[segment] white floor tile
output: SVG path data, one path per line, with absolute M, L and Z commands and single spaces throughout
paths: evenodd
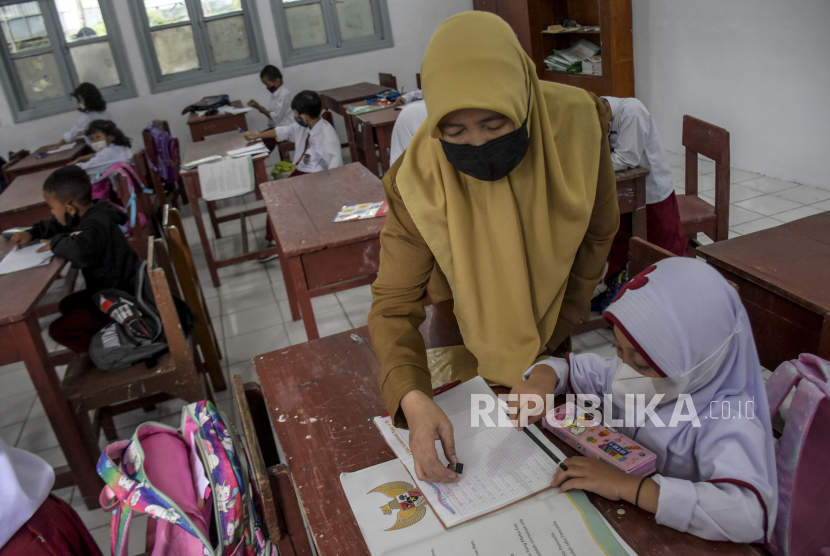
M 342 307 L 335 294 L 329 294 L 310 299 L 315 315 L 317 315 L 335 311 L 342 311 Z
M 822 211 L 830 211 L 830 200 L 813 204 L 814 207 L 817 208 Z
M 231 376 L 236 375 L 240 375 L 242 379 L 243 384 L 247 382 L 259 382 L 256 373 L 253 363 L 254 362 L 250 360 L 239 363 L 230 366 L 229 373 Z
M 297 321 L 286 322 L 285 327 L 287 331 L 291 345 L 295 345 L 307 342 L 307 336 L 302 319 Z
M 321 337 L 327 336 L 352 329 L 353 327 L 343 310 L 320 315 L 316 316 L 316 321 L 318 332 Z
M 785 191 L 776 195 L 782 198 L 800 203 L 805 205 L 809 205 L 830 199 L 830 191 L 804 186 L 799 186 Z
M 16 446 L 21 449 L 33 452 L 43 451 L 58 446 L 58 440 L 46 416 L 37 418 L 31 418 L 27 420 L 22 430 Z
M 353 305 L 371 302 L 373 298 L 371 291 L 371 285 L 365 285 L 357 288 L 353 288 L 339 292 L 335 294 L 338 299 L 344 308 Z
M 822 213 L 823 211 L 813 206 L 805 206 L 789 211 L 773 215 L 775 219 L 784 222 L 790 222 L 813 215 Z
M 224 334 L 228 338 L 253 331 L 278 325 L 283 324 L 283 318 L 276 300 L 274 302 L 257 306 L 247 310 L 235 312 L 222 317 Z
M 256 287 L 250 287 L 239 290 L 235 290 L 225 293 L 220 293 L 222 309 L 222 314 L 225 315 L 259 306 L 265 304 L 269 304 L 276 301 L 273 291 L 270 287 L 262 286 Z
M 741 182 L 742 186 L 757 190 L 767 194 L 779 193 L 799 186 L 799 184 L 766 176 L 761 176 L 761 177 Z
M 675 182 L 677 182 L 685 179 L 685 167 L 682 166 L 678 167 L 676 166 L 671 168 L 672 175 Z
M 733 239 L 737 237 L 741 237 L 739 236 L 743 235 L 737 232 L 732 229 L 730 229 L 728 235 L 728 239 Z
M 353 305 L 346 306 L 345 309 L 346 315 L 352 326 L 352 328 L 358 328 L 366 325 L 372 301 L 362 303 Z
M 751 221 L 740 225 L 734 226 L 734 230 L 740 234 L 744 235 L 763 230 L 778 226 L 782 224 L 782 222 L 770 217 L 767 217 Z
M 764 217 L 759 213 L 753 212 L 737 206 L 733 204 L 730 207 L 730 214 L 729 225 L 731 227 Z
M 36 455 L 43 459 L 53 467 L 59 467 L 67 464 L 67 460 L 60 446 L 55 446 L 55 447 L 36 452 Z
M 716 166 L 714 162 L 710 159 L 702 157 L 698 161 L 698 174 L 714 174 Z
M 739 183 L 753 179 L 761 177 L 761 174 L 756 173 L 738 169 L 736 168 L 730 168 L 730 182 L 734 184 Z
M 225 353 L 229 366 L 249 360 L 258 355 L 286 347 L 290 344 L 288 336 L 283 324 L 227 338 L 225 342 L 226 349 Z
M 730 188 L 730 203 L 732 204 L 763 195 L 765 194 L 760 191 L 752 189 L 733 183 Z
M 0 404 L 3 407 L 0 410 L 0 427 L 5 427 L 17 423 L 23 423 L 28 417 L 31 409 L 37 395 L 33 392 L 21 394 L 4 399 Z
M 682 154 L 669 154 L 667 150 L 669 164 L 673 167 L 685 167 L 685 154 L 681 153 Z
M 799 208 L 804 205 L 772 195 L 764 195 L 735 203 L 735 206 L 761 214 L 766 216 L 770 216 Z
M 221 309 L 221 302 L 218 296 L 217 297 L 206 299 L 206 303 L 208 311 L 212 318 L 218 317 L 222 314 Z
M 24 368 L 0 375 L 0 400 L 2 400 L 23 394 L 29 394 L 34 393 L 34 386 L 29 376 L 28 371 Z
M 21 422 L 15 424 L 3 427 L 0 427 L 0 437 L 4 442 L 10 446 L 15 446 L 20 435 L 20 433 L 25 423 Z

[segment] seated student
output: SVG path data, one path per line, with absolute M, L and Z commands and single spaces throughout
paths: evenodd
M 268 108 L 264 107 L 253 99 L 248 102 L 248 106 L 254 107 L 268 118 L 269 129 L 279 126 L 287 126 L 293 124 L 293 116 L 291 108 L 290 93 L 287 87 L 283 84 L 282 75 L 279 69 L 272 65 L 265 65 L 260 74 L 260 79 L 271 95 L 268 102 Z M 276 146 L 276 140 L 266 137 L 263 141 L 270 151 Z
M 102 120 L 95 120 L 87 127 L 86 134 L 90 141 L 94 153 L 77 158 L 72 163 L 85 170 L 93 179 L 116 163 L 121 162 L 132 162 L 133 158 L 131 147 L 131 141 L 112 121 Z
M 657 454 L 657 474 L 647 478 L 630 475 L 600 460 L 583 457 L 568 458 L 564 463 L 569 470 L 558 469 L 551 484 L 563 492 L 573 489 L 589 490 L 612 500 L 623 499 L 653 513 L 658 523 L 708 539 L 748 543 L 764 539 L 772 530 L 777 513 L 777 480 L 770 414 L 758 357 L 747 314 L 734 288 L 713 268 L 695 259 L 679 257 L 662 260 L 629 281 L 603 315 L 614 327 L 617 360 L 590 354 L 569 354 L 566 359 L 548 358 L 531 367 L 511 393 L 522 394 L 577 394 L 612 395 L 612 406 L 602 410 L 620 420 L 640 393 L 664 426 L 660 426 L 646 416 L 643 425 L 618 427 L 618 431 Z M 692 405 L 700 422 L 672 421 L 673 414 L 692 415 Z M 720 408 L 728 404 L 733 410 L 731 419 L 722 419 Z M 755 410 L 737 412 L 750 401 Z M 654 394 L 664 394 L 660 401 L 652 405 Z
M 407 103 L 402 109 L 394 125 L 390 145 L 390 158 L 393 164 L 406 149 L 415 133 L 421 125 L 427 118 L 427 113 L 425 101 L 421 100 Z
M 394 103 L 395 106 L 400 106 L 416 101 L 423 101 L 423 94 L 421 89 L 417 89 L 415 90 L 404 94 L 398 97 Z
M 50 493 L 55 481 L 54 471 L 49 464 L 34 454 L 9 446 L 0 438 L 0 539 L 0 556 L 15 556 L 19 555 L 36 556 L 77 555 L 100 556 L 101 552 L 79 516 L 67 502 Z
M 685 256 L 687 239 L 680 217 L 672 173 L 657 129 L 649 112 L 639 100 L 632 98 L 601 97 L 611 115 L 609 139 L 612 152 L 611 156 L 615 171 L 641 166 L 651 171 L 646 178 L 647 227 L 648 241 L 665 249 L 678 256 Z M 609 289 L 602 302 L 605 308 L 611 302 L 622 282 L 618 276 L 628 262 L 628 243 L 631 236 L 631 214 L 621 215 L 620 227 L 614 240 L 608 260 L 609 266 L 604 280 Z
M 91 182 L 87 173 L 77 166 L 70 165 L 54 171 L 43 184 L 44 198 L 51 210 L 52 217 L 35 223 L 29 230 L 15 233 L 11 239 L 12 245 L 23 245 L 37 239 L 47 243 L 56 256 L 62 257 L 81 270 L 85 278 L 86 289 L 67 296 L 58 304 L 62 316 L 51 323 L 49 333 L 55 341 L 77 353 L 87 352 L 92 336 L 109 322 L 109 318 L 94 305 L 92 296 L 101 290 L 113 288 L 132 294 L 136 286 L 136 275 L 141 262 L 119 227 L 128 221 L 127 214 L 105 199 L 91 200 Z
M 46 148 L 49 150 L 60 147 L 65 144 L 72 143 L 81 138 L 85 138 L 87 145 L 91 145 L 88 137 L 85 137 L 85 132 L 92 121 L 99 120 L 112 120 L 111 116 L 106 110 L 106 102 L 98 88 L 93 84 L 84 82 L 80 84 L 71 94 L 78 102 L 78 108 L 82 115 L 73 127 L 63 135 L 61 141 Z

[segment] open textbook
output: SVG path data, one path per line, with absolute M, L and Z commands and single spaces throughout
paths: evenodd
M 503 404 L 481 377 L 477 377 L 434 397 L 435 401 L 445 412 L 453 425 L 456 453 L 464 468 L 460 483 L 431 483 L 418 480 L 409 446 L 409 431 L 395 428 L 389 415 L 375 418 L 375 423 L 408 471 L 444 526 L 449 528 L 485 515 L 548 489 L 557 465 L 528 435 L 511 427 L 488 427 L 482 422 L 476 427 L 471 426 L 471 405 L 474 395 L 490 397 L 501 412 Z M 526 428 L 562 461 L 565 455 L 549 441 L 535 425 Z M 440 442 L 436 440 L 436 449 L 442 463 L 447 464 Z M 496 421 L 494 411 L 491 418 Z
M 225 156 L 215 162 L 200 164 L 198 168 L 198 172 L 202 195 L 205 200 L 212 201 L 224 199 L 244 194 L 254 190 L 254 171 L 251 156 L 244 156 L 236 158 Z
M 582 491 L 577 490 L 562 494 L 553 489 L 480 519 L 446 530 L 426 503 L 420 487 L 414 485 L 406 469 L 398 459 L 355 472 L 341 474 L 341 484 L 372 556 L 455 556 L 462 555 L 495 556 L 629 556 L 635 554 L 608 524 Z

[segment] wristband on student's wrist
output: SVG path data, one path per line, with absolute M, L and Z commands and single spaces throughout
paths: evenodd
M 635 507 L 636 505 L 639 509 L 639 497 L 641 489 L 647 477 L 643 477 L 638 487 L 635 499 Z

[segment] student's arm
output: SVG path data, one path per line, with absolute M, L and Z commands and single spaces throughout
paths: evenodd
M 285 141 L 296 142 L 295 139 L 297 132 L 301 127 L 297 124 L 292 124 L 287 126 L 278 126 L 269 131 L 273 131 L 273 136 L 277 142 L 281 142 Z
M 80 165 L 82 163 L 89 161 L 94 158 L 97 154 L 98 153 L 92 153 L 87 155 L 81 156 L 77 158 L 70 162 L 70 164 Z
M 267 117 L 270 117 L 270 114 L 268 110 L 257 102 L 257 101 L 252 99 L 248 101 L 248 106 L 256 109 L 260 112 Z
M 34 223 L 28 231 L 32 240 L 48 239 L 58 234 L 64 233 L 68 233 L 70 230 L 58 222 L 54 217 L 51 217 Z
M 616 179 L 610 155 L 610 149 L 607 136 L 609 118 L 604 105 L 593 96 L 595 102 L 601 128 L 600 157 L 595 200 L 588 228 L 575 256 L 570 272 L 558 319 L 551 337 L 547 344 L 552 349 L 556 349 L 569 336 L 574 325 L 589 317 L 590 299 L 597 284 L 601 280 L 610 248 L 619 225 L 619 207 L 616 194 Z
M 323 147 L 324 151 L 321 155 L 323 159 L 323 163 L 328 170 L 342 166 L 343 162 L 341 149 L 339 139 L 333 129 L 332 129 L 330 134 L 327 134 L 327 139 Z
M 618 131 L 616 148 L 611 154 L 611 158 L 615 171 L 636 167 L 640 165 L 641 157 L 646 144 L 648 128 L 648 118 L 644 115 L 631 109 L 618 116 Z
M 82 115 L 71 129 L 63 135 L 60 145 L 76 141 L 83 137 L 85 133 L 88 121 L 88 117 L 84 114 Z
M 107 230 L 97 222 L 92 221 L 84 224 L 76 233 L 62 233 L 55 236 L 51 239 L 50 246 L 54 254 L 69 261 L 75 267 L 81 269 L 89 267 L 100 260 L 100 254 L 104 252 L 105 247 Z

